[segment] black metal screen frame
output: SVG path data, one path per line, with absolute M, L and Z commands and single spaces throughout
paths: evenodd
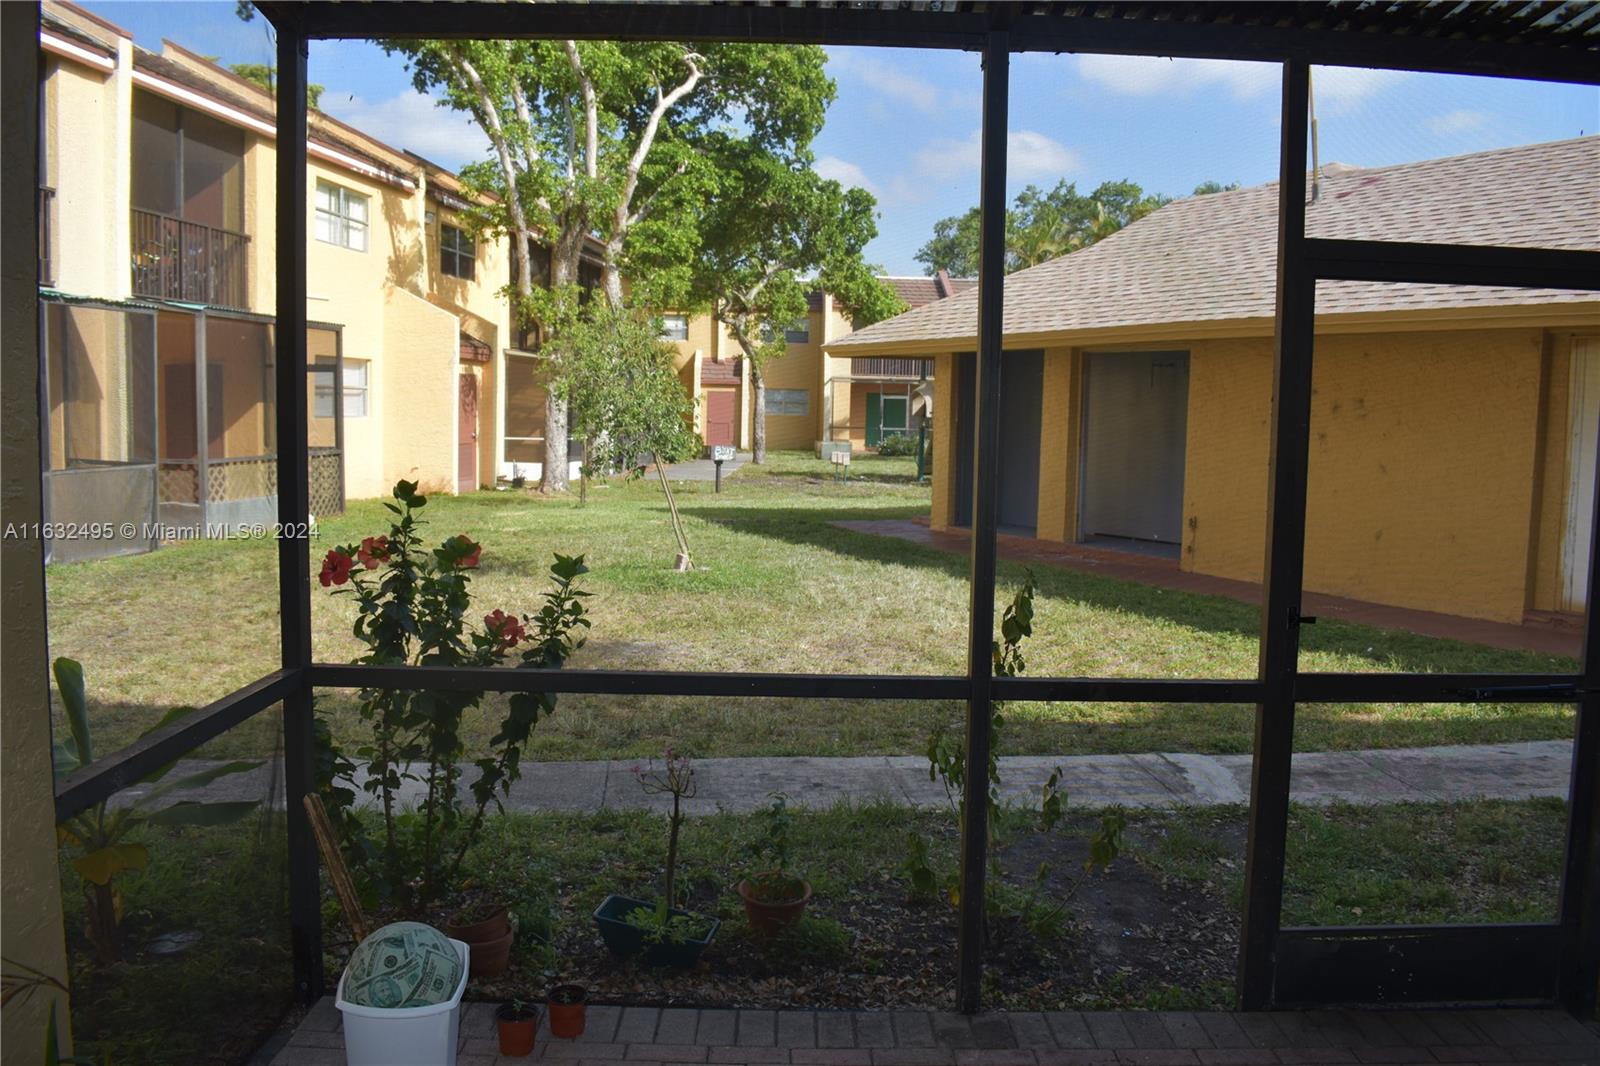
M 1321 278 L 1600 289 L 1600 253 L 1311 239 L 1305 237 L 1306 115 L 1311 62 L 1596 84 L 1600 78 L 1588 50 L 1522 46 L 1507 27 L 1500 40 L 1334 31 L 1308 24 L 1275 25 L 1156 17 L 1109 18 L 1043 4 L 933 8 L 464 2 L 384 5 L 384 36 L 727 40 L 962 49 L 981 53 L 984 73 L 978 363 L 967 673 L 951 676 L 461 669 L 321 664 L 312 659 L 309 544 L 298 536 L 278 541 L 282 668 L 176 725 L 63 780 L 56 795 L 59 818 L 99 801 L 154 767 L 281 701 L 283 708 L 289 824 L 291 916 L 297 990 L 306 999 L 324 994 L 317 854 L 299 801 L 313 783 L 312 691 L 340 687 L 966 701 L 969 753 L 983 757 L 994 700 L 1196 702 L 1254 705 L 1256 723 L 1238 1003 L 1247 1010 L 1308 1003 L 1453 1000 L 1559 1002 L 1576 1011 L 1593 1010 L 1600 973 L 1600 633 L 1593 621 L 1600 595 L 1600 553 L 1591 553 L 1582 666 L 1579 674 L 1304 674 L 1298 671 L 1315 281 Z M 1272 444 L 1260 666 L 1255 680 L 994 678 L 989 657 L 995 595 L 997 422 L 1002 335 L 1004 180 L 1009 55 L 1038 50 L 1271 61 L 1284 66 Z M 1281 928 L 1282 883 L 1294 710 L 1297 701 L 1371 701 L 1575 702 L 1578 707 L 1559 918 L 1553 923 L 1299 930 Z M 277 254 L 277 420 L 280 522 L 287 531 L 303 531 L 308 518 L 305 299 L 307 41 L 372 36 L 370 5 L 263 3 L 257 4 L 276 27 L 278 53 Z M 963 1011 L 979 1009 L 982 970 L 981 906 L 987 805 L 969 797 L 962 829 L 962 879 L 957 998 Z

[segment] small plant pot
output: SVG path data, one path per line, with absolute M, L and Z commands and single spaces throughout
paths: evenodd
M 498 905 L 489 916 L 475 921 L 458 923 L 454 917 L 446 924 L 446 932 L 449 937 L 469 944 L 469 976 L 473 978 L 491 978 L 501 976 L 509 966 L 511 946 L 515 935 L 506 908 Z
M 523 1057 L 531 1055 L 534 1049 L 538 1022 L 538 1012 L 536 1007 L 525 1007 L 519 1012 L 510 1004 L 502 1004 L 495 1011 L 500 1055 L 508 1057 Z
M 801 880 L 803 891 L 800 896 L 790 900 L 778 901 L 769 901 L 759 898 L 748 881 L 740 881 L 737 886 L 737 891 L 743 903 L 748 923 L 758 934 L 769 936 L 799 921 L 812 897 L 812 888 L 808 881 Z
M 575 1039 L 583 1034 L 586 1021 L 586 1006 L 588 991 L 583 985 L 568 984 L 552 988 L 548 1000 L 547 1009 L 552 1036 L 564 1039 Z
M 648 966 L 688 969 L 693 967 L 714 938 L 721 921 L 676 908 L 671 908 L 668 915 L 700 918 L 709 924 L 703 937 L 678 943 L 648 941 L 643 930 L 627 922 L 626 915 L 637 908 L 653 908 L 654 904 L 644 900 L 613 894 L 604 900 L 593 915 L 600 934 L 607 947 L 618 957 L 641 956 Z

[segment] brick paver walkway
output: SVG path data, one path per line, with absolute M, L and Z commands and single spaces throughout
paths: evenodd
M 1565 1066 L 1600 1066 L 1600 1031 L 1561 1012 L 1530 1010 L 1395 1012 L 1321 1011 L 1288 1013 L 1118 1012 L 994 1013 L 974 1017 L 916 1010 L 879 1012 L 669 1009 L 591 1006 L 585 1034 L 576 1041 L 556 1040 L 542 1024 L 533 1059 L 640 1066 L 646 1063 L 813 1064 L 865 1066 L 1238 1066 L 1349 1063 L 1559 1064 Z M 331 998 L 320 1001 L 271 1061 L 271 1066 L 344 1066 L 340 1020 Z M 490 1004 L 464 1005 L 458 1066 L 502 1066 L 531 1060 L 499 1057 Z
M 1308 591 L 1302 598 L 1302 608 L 1307 614 L 1493 647 L 1575 657 L 1580 653 L 1583 633 L 1579 617 L 1547 613 L 1531 613 L 1519 625 L 1384 605 Z M 1258 583 L 1229 579 L 1183 570 L 1177 560 L 1075 543 L 1065 543 L 1000 533 L 997 546 L 1001 558 L 1030 565 L 1047 565 L 1205 595 L 1219 596 L 1254 605 L 1260 603 L 1261 587 Z M 969 535 L 964 530 L 932 531 L 924 520 L 839 520 L 832 524 L 852 531 L 894 538 L 942 551 L 963 555 L 969 551 Z

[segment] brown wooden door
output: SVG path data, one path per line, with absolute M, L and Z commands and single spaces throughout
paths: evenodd
M 718 389 L 705 391 L 706 408 L 704 442 L 708 445 L 734 445 L 736 441 L 736 391 L 732 389 Z
M 459 378 L 458 463 L 458 492 L 474 491 L 478 486 L 478 397 L 476 376 L 462 373 Z

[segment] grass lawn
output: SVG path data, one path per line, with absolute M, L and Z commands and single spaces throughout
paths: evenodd
M 587 555 L 594 629 L 571 667 L 959 674 L 965 655 L 966 559 L 833 526 L 837 519 L 908 518 L 928 511 L 929 489 L 914 483 L 910 459 L 858 458 L 849 483 L 834 482 L 831 466 L 802 453 L 779 453 L 726 479 L 720 496 L 705 482 L 677 489 L 698 570 L 677 574 L 670 569 L 674 549 L 659 488 L 651 481 L 593 487 L 588 504 L 512 491 L 433 498 L 423 512 L 431 540 L 467 531 L 485 547 L 475 581 L 474 613 L 534 608 L 552 552 Z M 277 667 L 275 546 L 269 540 L 185 543 L 144 556 L 50 567 L 48 582 L 51 652 L 84 661 L 101 753 L 123 745 L 171 705 L 208 702 Z M 631 758 L 658 753 L 669 741 L 700 756 L 919 753 L 933 724 L 959 716 L 956 704 L 565 696 L 555 717 L 540 725 L 528 755 L 541 759 Z M 1034 636 L 1026 646 L 1030 675 L 1248 678 L 1257 668 L 1257 610 L 1239 603 L 1041 567 Z M 1006 750 L 1018 754 L 1111 751 L 1249 751 L 1251 708 L 1201 705 L 1015 704 L 1008 708 Z M 1571 710 L 1560 706 L 1302 706 L 1295 743 L 1303 750 L 1547 739 L 1571 736 Z M 1479 647 L 1325 620 L 1305 633 L 1304 667 L 1313 670 L 1561 671 L 1575 668 L 1567 659 Z M 324 661 L 347 661 L 355 654 L 349 601 L 314 588 L 315 653 Z M 377 501 L 361 501 L 323 523 L 313 552 L 385 531 L 387 514 Z M 352 693 L 323 692 L 319 704 L 347 740 L 359 736 Z M 268 725 L 246 726 L 212 744 L 215 753 L 270 749 Z M 1008 600 L 1023 571 L 1003 562 L 999 596 Z M 486 739 L 498 696 L 470 732 Z

